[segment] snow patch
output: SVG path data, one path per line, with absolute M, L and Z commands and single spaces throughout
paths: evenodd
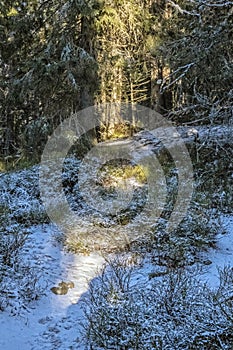
M 31 234 L 24 247 L 22 254 L 26 263 L 30 261 L 31 267 L 37 267 L 43 280 L 44 290 L 44 294 L 39 300 L 31 302 L 26 309 L 22 310 L 16 315 L 10 316 L 7 311 L 0 313 L 0 348 L 6 350 L 14 350 L 19 349 L 30 350 L 53 349 L 83 349 L 81 337 L 82 329 L 81 325 L 84 320 L 83 307 L 84 296 L 88 289 L 88 282 L 97 275 L 97 270 L 101 268 L 105 260 L 97 253 L 88 256 L 78 255 L 74 255 L 63 250 L 61 246 L 56 239 L 56 235 L 59 233 L 56 227 L 52 225 L 39 225 L 31 228 Z M 72 281 L 74 284 L 74 288 L 70 289 L 66 295 L 54 295 L 50 289 L 62 281 Z

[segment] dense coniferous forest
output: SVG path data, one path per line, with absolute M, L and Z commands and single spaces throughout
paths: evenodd
M 233 92 L 232 88 L 233 68 L 233 5 L 231 1 L 217 0 L 169 1 L 157 0 L 103 0 L 21 1 L 3 0 L 0 4 L 0 154 L 2 161 L 11 162 L 17 159 L 29 159 L 38 162 L 48 136 L 58 124 L 72 113 L 89 106 L 107 102 L 120 102 L 139 103 L 160 112 L 178 124 L 228 124 L 232 117 L 232 108 Z

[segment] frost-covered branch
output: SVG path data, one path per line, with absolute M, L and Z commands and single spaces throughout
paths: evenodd
M 201 4 L 205 6 L 212 7 L 224 7 L 233 6 L 233 2 L 231 1 L 221 1 L 217 3 L 215 2 L 211 3 L 206 1 L 199 1 L 201 2 L 197 1 L 199 2 L 194 2 L 197 3 L 199 5 Z
M 165 79 L 162 85 L 162 90 L 164 91 L 168 89 L 173 85 L 183 78 L 186 74 L 195 64 L 193 61 L 192 63 L 190 63 L 180 67 L 173 72 L 167 77 Z M 168 84 L 166 84 L 166 82 L 169 78 L 171 81 L 172 77 L 173 77 L 177 75 L 177 73 L 179 74 L 178 77 L 177 77 Z
M 193 16 L 198 16 L 199 18 L 200 14 L 195 11 L 188 11 L 180 7 L 181 6 L 171 0 L 168 0 L 167 3 L 169 4 L 179 12 L 182 14 L 185 14 Z

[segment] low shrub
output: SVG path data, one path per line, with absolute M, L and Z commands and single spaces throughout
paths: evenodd
M 197 277 L 198 271 L 193 269 L 188 270 L 182 269 L 172 269 L 165 275 L 140 284 L 136 281 L 131 269 L 123 263 L 113 261 L 96 280 L 90 284 L 90 295 L 87 301 L 85 311 L 88 323 L 84 326 L 89 349 L 108 349 L 125 350 L 154 349 L 158 350 L 167 349 L 174 350 L 189 349 L 231 349 L 232 344 L 233 314 L 232 303 L 233 297 L 232 285 L 233 271 L 229 267 L 220 272 L 220 286 L 215 290 L 211 290 Z

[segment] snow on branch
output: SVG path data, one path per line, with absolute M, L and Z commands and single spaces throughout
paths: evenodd
M 180 67 L 173 72 L 167 77 L 165 78 L 163 83 L 162 86 L 162 90 L 164 90 L 168 89 L 177 82 L 181 79 L 182 79 L 192 66 L 196 65 L 195 64 L 193 61 L 192 63 L 190 63 Z M 172 77 L 177 75 L 177 73 L 179 74 L 178 77 L 177 77 L 167 85 L 165 87 L 166 80 L 171 79 Z
M 194 16 L 198 16 L 199 18 L 200 14 L 199 13 L 192 11 L 188 11 L 182 8 L 177 4 L 172 1 L 173 0 L 168 0 L 167 3 L 169 4 L 179 12 L 182 14 L 186 14 Z
M 197 3 L 200 5 L 200 4 L 203 5 L 210 7 L 224 7 L 233 6 L 233 2 L 231 1 L 224 1 L 209 3 L 211 2 L 202 1 Z

